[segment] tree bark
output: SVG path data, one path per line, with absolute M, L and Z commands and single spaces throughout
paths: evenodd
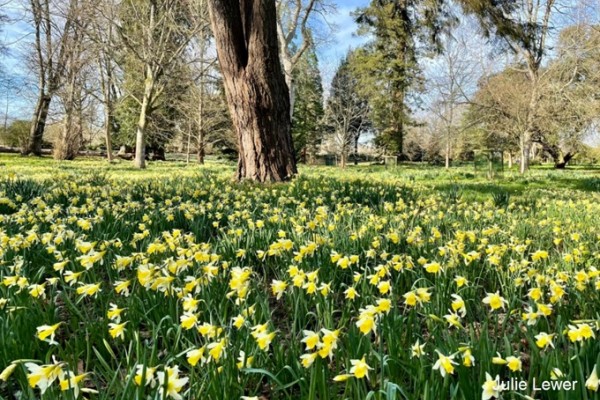
M 358 146 L 359 136 L 357 135 L 355 135 L 354 142 L 354 165 L 358 165 Z
M 114 121 L 114 109 L 111 89 L 112 91 L 112 71 L 108 60 L 105 59 L 99 64 L 101 87 L 104 99 L 104 107 L 105 125 L 104 127 L 105 141 L 107 152 L 107 160 L 109 163 L 113 161 L 112 148 L 112 132 Z
M 526 131 L 521 135 L 520 146 L 521 155 L 520 160 L 520 174 L 524 174 L 529 168 L 529 163 L 532 144 L 530 131 Z
M 449 169 L 450 165 L 450 144 L 449 139 L 447 139 L 445 151 L 445 169 Z
M 290 179 L 297 172 L 291 135 L 290 102 L 288 90 L 279 60 L 276 23 L 276 9 L 274 0 L 209 0 L 210 17 L 217 48 L 217 52 L 223 75 L 232 120 L 237 133 L 239 145 L 239 157 L 236 177 L 238 180 L 247 179 L 259 182 L 276 182 Z
M 569 152 L 563 156 L 561 161 L 557 162 L 555 162 L 555 168 L 558 169 L 565 169 L 569 161 L 573 158 L 574 154 Z
M 112 104 L 109 108 L 109 103 L 105 103 L 105 140 L 107 155 L 107 160 L 109 163 L 113 161 L 112 148 L 112 126 L 113 122 L 112 109 Z
M 139 116 L 136 134 L 136 145 L 134 163 L 135 168 L 143 169 L 146 167 L 145 162 L 145 135 L 148 109 L 152 95 L 153 85 L 150 77 L 147 80 Z
M 42 91 L 39 95 L 34 112 L 32 122 L 30 133 L 30 137 L 28 145 L 23 152 L 24 155 L 33 154 L 37 156 L 41 156 L 43 136 L 52 96 L 49 95 Z

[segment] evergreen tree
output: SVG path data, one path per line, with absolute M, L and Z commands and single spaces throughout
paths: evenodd
M 322 140 L 323 130 L 322 122 L 324 113 L 323 102 L 323 91 L 321 75 L 318 65 L 318 59 L 313 47 L 304 53 L 297 66 L 294 79 L 296 86 L 296 100 L 294 103 L 294 110 L 292 124 L 292 134 L 295 150 L 296 158 L 306 162 L 313 158 Z
M 368 98 L 372 111 L 371 117 L 377 131 L 376 144 L 398 155 L 402 154 L 406 126 L 412 122 L 410 102 L 417 100 L 415 94 L 419 91 L 423 79 L 418 60 L 423 53 L 441 48 L 438 38 L 439 34 L 451 19 L 446 11 L 442 0 L 372 0 L 369 6 L 357 12 L 357 21 L 361 27 L 359 33 L 374 35 L 373 41 L 357 52 L 354 68 L 361 82 L 360 87 L 362 94 Z

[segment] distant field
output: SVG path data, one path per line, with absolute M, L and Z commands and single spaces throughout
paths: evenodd
M 289 183 L 264 186 L 232 182 L 235 164 L 212 161 L 203 166 L 181 162 L 155 162 L 142 172 L 123 160 L 111 165 L 97 158 L 65 162 L 0 154 L 0 372 L 0 399 L 71 399 L 81 395 L 94 399 L 239 399 L 243 397 L 269 399 L 481 399 L 490 394 L 507 399 L 599 399 L 597 374 L 600 364 L 600 167 L 579 166 L 560 171 L 538 166 L 524 177 L 509 170 L 492 181 L 470 166 L 449 169 L 418 165 L 384 166 L 301 167 L 299 177 Z M 489 381 L 495 379 L 527 381 L 527 389 L 508 388 L 502 393 L 490 393 Z M 534 390 L 544 381 L 576 382 L 571 390 Z

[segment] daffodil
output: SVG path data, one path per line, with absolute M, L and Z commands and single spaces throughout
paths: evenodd
M 54 341 L 56 331 L 60 326 L 63 323 L 61 322 L 50 326 L 48 325 L 43 325 L 37 328 L 37 336 L 39 340 L 45 341 L 50 344 L 58 344 L 58 342 Z
M 494 293 L 487 293 L 486 297 L 483 299 L 483 303 L 489 305 L 492 311 L 502 308 L 504 309 L 506 304 L 509 302 L 501 296 L 500 295 L 498 291 Z
M 155 387 L 156 383 L 155 378 L 156 367 L 146 367 L 148 366 L 138 364 L 136 367 L 136 373 L 134 377 L 134 382 L 137 386 L 141 386 L 142 383 L 146 386 L 150 385 L 151 387 Z
M 14 363 L 9 364 L 5 369 L 0 372 L 0 380 L 6 382 L 14 371 L 18 364 L 13 362 Z
M 438 359 L 434 365 L 432 370 L 439 370 L 443 378 L 448 374 L 454 374 L 455 369 L 454 366 L 458 364 L 453 360 L 454 355 L 447 356 L 443 355 L 440 351 L 436 350 L 438 354 Z
M 77 294 L 85 296 L 95 296 L 101 289 L 100 290 L 101 283 L 96 283 L 98 284 L 83 284 L 79 287 L 76 289 Z
M 210 358 L 217 362 L 225 355 L 225 348 L 227 341 L 223 339 L 217 342 L 213 342 L 207 345 L 207 348 L 209 351 Z
M 43 395 L 47 389 L 62 373 L 62 364 L 55 362 L 54 364 L 44 365 L 37 365 L 37 364 L 28 362 L 24 364 L 29 372 L 27 375 L 29 385 L 33 388 L 37 386 Z
M 109 323 L 109 333 L 112 338 L 117 338 L 124 339 L 125 325 L 128 323 L 126 322 L 118 324 L 116 323 Z
M 546 349 L 550 347 L 554 348 L 554 345 L 552 341 L 554 334 L 550 334 L 543 332 L 540 333 L 536 335 L 535 334 L 536 344 L 539 348 Z
M 64 374 L 59 377 L 59 384 L 61 391 L 73 390 L 73 394 L 76 399 L 79 395 L 80 389 L 80 385 L 82 381 L 86 378 L 88 374 L 84 373 L 79 375 L 75 375 L 72 371 L 68 371 Z
M 320 337 L 319 334 L 309 330 L 303 330 L 303 333 L 304 337 L 301 341 L 303 344 L 304 342 L 306 346 L 306 350 L 311 350 L 315 348 L 316 348 L 320 341 Z
M 124 308 L 118 308 L 117 304 L 111 303 L 110 304 L 110 308 L 108 312 L 107 313 L 107 318 L 117 323 L 121 322 L 121 315 L 124 310 Z
M 483 391 L 482 394 L 482 400 L 489 400 L 493 398 L 499 399 L 501 394 L 502 388 L 499 382 L 500 379 L 498 374 L 494 379 L 490 374 L 486 372 L 486 380 L 482 386 Z
M 507 367 L 513 372 L 522 371 L 522 362 L 520 358 L 512 356 L 508 356 L 506 359 L 507 363 Z
M 414 357 L 419 358 L 426 354 L 424 350 L 425 346 L 425 344 L 420 344 L 418 339 L 416 343 L 411 346 L 411 356 L 409 357 L 413 358 Z
M 195 327 L 198 321 L 198 319 L 197 315 L 192 312 L 185 312 L 180 316 L 180 321 L 181 325 L 184 329 L 189 330 Z
M 457 312 L 460 316 L 464 318 L 466 314 L 466 310 L 465 303 L 462 297 L 457 294 L 452 294 L 451 296 L 453 300 L 451 304 L 451 307 L 454 312 Z
M 181 400 L 184 398 L 179 394 L 187 383 L 189 379 L 188 377 L 182 378 L 179 377 L 179 368 L 176 366 L 172 367 L 165 367 L 165 371 L 160 371 L 156 373 L 159 386 L 159 395 L 164 398 L 164 392 L 167 396 L 177 400 Z
M 599 385 L 600 384 L 599 379 L 597 372 L 597 365 L 594 365 L 594 367 L 590 375 L 586 381 L 585 384 L 586 388 L 591 391 L 598 391 Z
M 193 366 L 196 366 L 198 362 L 204 363 L 206 362 L 206 358 L 204 356 L 205 349 L 206 348 L 202 347 L 200 348 L 191 350 L 186 353 L 186 357 L 189 364 Z
M 367 364 L 365 360 L 365 356 L 363 356 L 362 359 L 358 360 L 354 359 L 350 361 L 352 366 L 349 372 L 351 374 L 356 378 L 361 379 L 365 377 L 368 379 L 368 371 L 373 369 Z
M 288 285 L 286 282 L 278 280 L 273 280 L 271 284 L 271 288 L 273 295 L 275 295 L 278 300 L 281 299 L 282 296 L 286 289 Z
M 350 300 L 354 300 L 358 297 L 360 297 L 358 293 L 354 287 L 349 287 L 344 291 L 345 297 L 345 298 Z
M 314 362 L 318 357 L 318 353 L 309 353 L 307 354 L 302 354 L 300 357 L 302 366 L 305 368 L 310 368 Z

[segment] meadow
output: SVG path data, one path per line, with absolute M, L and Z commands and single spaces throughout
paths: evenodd
M 151 163 L 146 171 L 134 170 L 129 163 L 87 159 L 68 162 L 0 155 L 0 399 L 451 399 L 599 399 L 600 350 L 600 169 L 578 167 L 565 171 L 536 168 L 523 178 L 511 170 L 492 182 L 468 166 L 448 170 L 411 164 L 387 169 L 381 166 L 352 166 L 343 171 L 332 167 L 304 167 L 291 183 L 267 185 L 231 182 L 234 166 L 213 161 L 203 166 L 174 162 Z M 577 382 L 571 390 L 536 390 L 533 382 Z M 502 390 L 495 381 L 526 380 L 527 388 Z

